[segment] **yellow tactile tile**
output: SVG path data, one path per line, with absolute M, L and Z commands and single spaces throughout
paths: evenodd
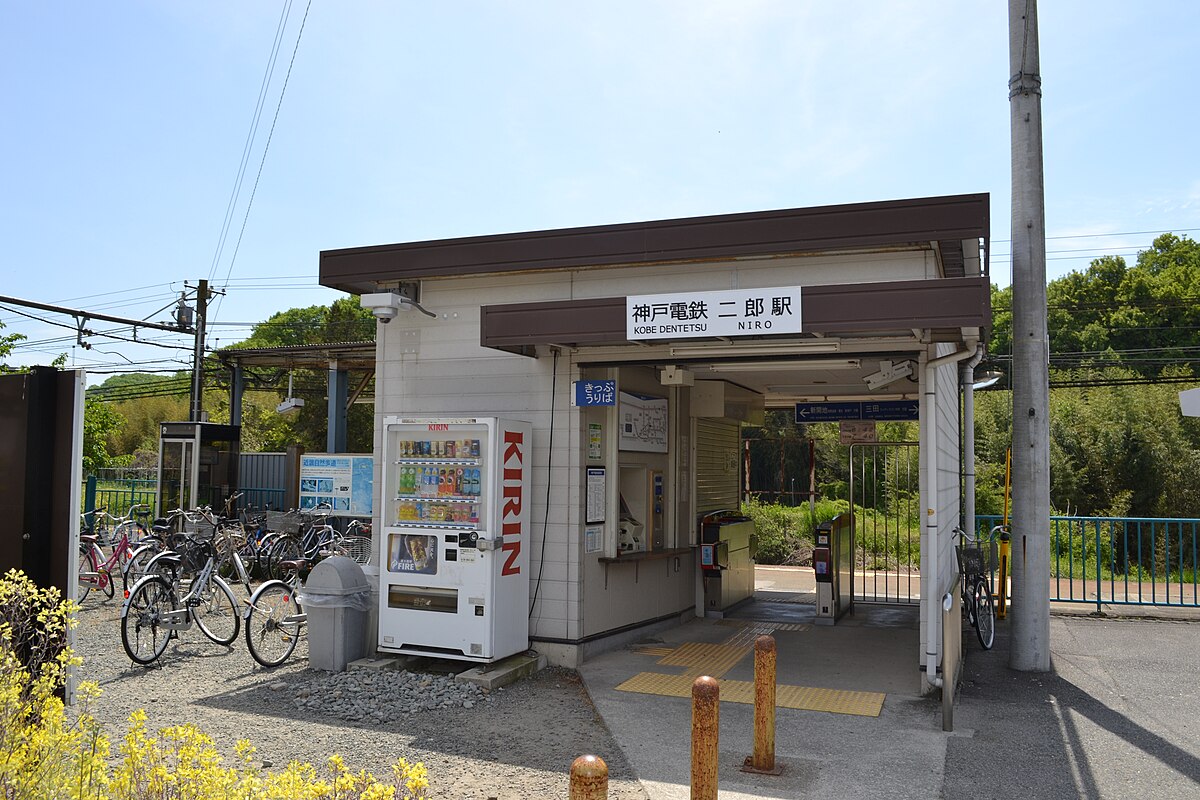
M 885 697 L 884 693 L 850 691 L 798 686 L 779 685 L 776 689 L 776 707 L 863 716 L 879 716 Z M 689 675 L 671 675 L 643 672 L 615 687 L 621 691 L 685 698 L 690 697 L 694 677 Z M 753 705 L 753 682 L 722 680 L 720 684 L 720 700 Z
M 664 646 L 646 646 L 634 648 L 634 652 L 640 655 L 659 657 L 667 656 L 671 654 L 676 648 Z
M 686 673 L 694 676 L 705 675 L 719 677 L 725 674 L 750 652 L 750 647 L 743 645 L 735 645 L 689 642 L 678 647 L 669 655 L 662 658 L 658 663 L 665 666 L 681 666 L 687 668 Z

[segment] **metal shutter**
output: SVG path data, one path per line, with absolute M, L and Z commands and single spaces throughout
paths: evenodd
M 697 515 L 721 509 L 738 509 L 740 497 L 740 425 L 738 421 L 719 418 L 697 418 L 695 439 L 696 455 L 696 511 Z

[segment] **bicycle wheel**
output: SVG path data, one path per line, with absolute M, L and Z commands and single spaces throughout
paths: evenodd
M 995 612 L 993 598 L 987 583 L 983 580 L 978 580 L 975 584 L 973 592 L 973 604 L 975 608 L 976 632 L 983 649 L 989 649 L 993 646 L 995 634 Z
M 170 584 L 160 576 L 150 574 L 138 582 L 133 588 L 128 599 L 122 609 L 121 620 L 121 634 L 123 646 L 131 659 L 138 664 L 150 664 L 162 655 L 168 644 L 172 631 L 166 624 L 167 614 L 177 608 L 177 600 Z
M 231 589 L 220 577 L 213 575 L 208 585 L 195 590 L 197 595 L 188 601 L 194 618 L 202 633 L 215 643 L 228 646 L 236 639 L 240 629 L 240 617 L 236 600 Z
M 272 580 L 260 586 L 251 600 L 246 612 L 245 637 L 249 651 L 256 662 L 265 667 L 277 666 L 287 659 L 295 649 L 303 622 L 303 616 L 292 587 L 282 581 Z
M 271 549 L 268 561 L 268 573 L 270 578 L 280 580 L 286 576 L 282 563 L 286 561 L 302 559 L 305 557 L 302 545 L 297 536 L 285 535 L 276 540 Z
M 340 538 L 337 542 L 339 549 L 359 564 L 369 564 L 372 552 L 372 539 L 366 536 L 354 535 L 347 535 Z
M 159 552 L 159 548 L 154 545 L 144 544 L 135 549 L 133 553 L 126 562 L 123 568 L 123 589 L 127 594 L 129 589 L 148 572 L 148 566 L 152 558 Z
M 255 553 L 255 570 L 258 575 L 265 579 L 269 578 L 269 571 L 270 553 L 275 543 L 282 534 L 276 531 L 269 531 L 257 542 Z
M 99 579 L 97 576 L 98 570 L 92 550 L 88 545 L 84 544 L 80 548 L 78 560 L 76 602 L 82 604 Z

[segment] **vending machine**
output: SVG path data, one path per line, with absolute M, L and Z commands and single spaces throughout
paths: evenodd
M 384 418 L 380 505 L 382 521 L 379 609 L 379 650 L 489 663 L 529 648 L 529 515 L 532 442 L 530 423 L 496 418 Z

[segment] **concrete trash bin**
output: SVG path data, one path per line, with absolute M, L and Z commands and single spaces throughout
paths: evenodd
M 309 664 L 311 668 L 338 672 L 345 671 L 349 663 L 365 656 L 365 633 L 371 601 L 371 587 L 360 565 L 348 557 L 334 556 L 321 561 L 312 570 L 298 599 L 307 617 L 309 645 Z

